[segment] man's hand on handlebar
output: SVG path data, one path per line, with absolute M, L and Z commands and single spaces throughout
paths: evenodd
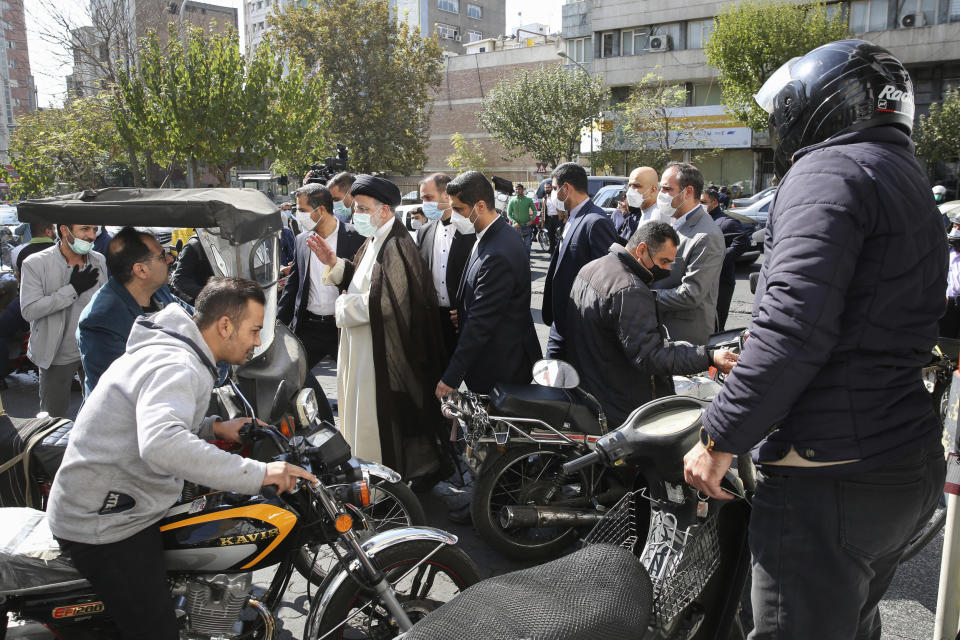
M 713 352 L 713 362 L 720 372 L 725 375 L 729 373 L 736 364 L 739 358 L 739 354 L 737 354 L 732 351 L 721 349 Z
M 730 499 L 734 496 L 721 488 L 721 482 L 726 472 L 732 464 L 733 454 L 719 451 L 708 451 L 699 441 L 684 457 L 684 476 L 687 483 L 712 498 L 726 500 Z
M 314 475 L 302 468 L 285 462 L 276 461 L 268 463 L 262 486 L 272 485 L 276 485 L 278 493 L 288 492 L 295 488 L 298 478 L 304 479 L 312 483 L 316 483 L 317 479 Z
M 213 428 L 214 435 L 218 438 L 228 440 L 242 445 L 243 440 L 239 432 L 243 426 L 251 422 L 251 418 L 243 417 L 223 422 L 221 421 L 214 421 Z M 268 426 L 263 422 L 257 419 L 256 422 L 259 426 Z

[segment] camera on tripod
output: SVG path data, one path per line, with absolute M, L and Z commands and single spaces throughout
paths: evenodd
M 349 156 L 347 147 L 341 144 L 337 144 L 337 152 L 336 157 L 326 157 L 323 164 L 315 164 L 311 165 L 310 177 L 306 181 L 307 184 L 314 183 L 319 183 L 325 185 L 336 174 L 347 170 Z

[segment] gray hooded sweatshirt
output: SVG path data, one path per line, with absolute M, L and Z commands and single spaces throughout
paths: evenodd
M 48 506 L 49 526 L 56 537 L 89 544 L 108 544 L 125 539 L 159 521 L 180 496 L 184 479 L 217 489 L 253 494 L 260 490 L 267 464 L 228 453 L 201 439 L 213 437 L 213 417 L 204 419 L 217 375 L 213 355 L 192 319 L 179 305 L 171 305 L 151 316 L 138 318 L 132 329 L 123 355 L 111 364 L 78 413 L 61 466 L 55 477 Z

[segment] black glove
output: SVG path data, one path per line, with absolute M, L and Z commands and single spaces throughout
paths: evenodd
M 87 290 L 96 285 L 99 272 L 99 268 L 86 268 L 80 271 L 79 266 L 74 266 L 68 283 L 73 286 L 78 296 Z

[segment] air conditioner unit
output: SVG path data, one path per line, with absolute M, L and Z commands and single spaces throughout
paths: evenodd
M 458 33 L 454 35 L 454 40 L 458 42 L 462 41 L 461 40 L 461 35 Z
M 900 18 L 900 26 L 903 28 L 921 27 L 926 25 L 925 15 L 922 13 L 913 13 L 911 14 L 906 14 Z
M 652 51 L 667 51 L 671 49 L 669 35 L 656 35 L 650 37 L 648 49 Z

